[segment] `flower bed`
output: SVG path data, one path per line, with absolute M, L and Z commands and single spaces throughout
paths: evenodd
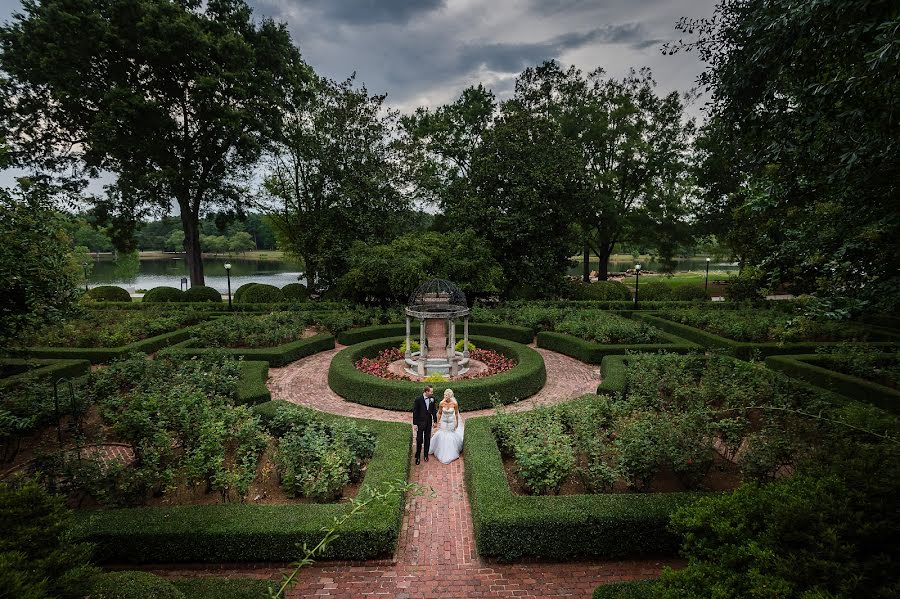
M 388 380 L 407 380 L 410 378 L 391 371 L 390 367 L 393 363 L 404 359 L 405 353 L 399 348 L 386 348 L 371 358 L 363 356 L 355 362 L 355 366 L 360 372 Z M 513 369 L 517 364 L 514 360 L 497 351 L 475 348 L 470 353 L 470 359 L 484 364 L 486 368 L 472 375 L 463 375 L 459 380 L 482 378 L 499 374 Z
M 241 314 L 218 318 L 200 325 L 193 330 L 192 335 L 197 347 L 250 348 L 267 348 L 296 341 L 308 336 L 309 327 L 318 323 L 313 313 L 295 312 L 274 312 L 266 315 L 258 316 Z

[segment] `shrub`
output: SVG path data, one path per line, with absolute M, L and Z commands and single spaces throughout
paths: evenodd
M 155 599 L 182 599 L 186 596 L 170 582 L 152 573 L 140 571 L 123 571 L 121 572 L 108 572 L 98 576 L 89 595 L 89 599 L 143 599 L 151 597 Z
M 567 295 L 572 299 L 577 300 L 614 301 L 626 301 L 632 299 L 632 292 L 628 286 L 618 281 L 610 281 L 606 280 L 587 284 L 579 281 L 570 281 Z
M 460 352 L 464 351 L 463 346 L 466 340 L 458 340 L 455 345 L 455 351 Z M 477 349 L 474 343 L 470 341 L 468 343 L 468 351 L 471 352 Z M 404 344 L 405 346 L 405 341 Z
M 285 298 L 282 290 L 272 285 L 256 283 L 251 286 L 243 292 L 238 303 L 272 303 L 283 302 Z
M 639 285 L 638 296 L 638 301 L 668 301 L 674 299 L 673 287 L 667 282 L 650 280 Z
M 192 302 L 213 302 L 222 303 L 222 293 L 215 289 L 207 286 L 192 286 L 185 292 L 183 301 Z
M 252 286 L 258 283 L 246 283 L 241 285 L 234 291 L 232 299 L 234 303 L 243 303 L 242 297 L 245 292 Z
M 506 422 L 503 428 L 504 445 L 509 447 L 518 467 L 518 471 L 527 489 L 534 494 L 544 495 L 557 493 L 561 485 L 573 473 L 575 466 L 574 450 L 570 438 L 564 432 L 558 414 L 549 410 L 537 410 Z
M 50 494 L 34 480 L 15 476 L 12 480 L 0 482 L 0 587 L 4 596 L 37 599 L 47 597 L 84 597 L 96 572 L 89 564 L 92 549 L 90 544 L 75 541 L 73 534 L 74 516 L 66 507 L 62 498 Z
M 307 301 L 309 298 L 309 292 L 306 286 L 300 283 L 290 283 L 281 288 L 281 290 L 285 300 L 292 301 Z
M 262 315 L 241 314 L 220 318 L 203 323 L 191 331 L 197 347 L 256 348 L 274 347 L 301 339 L 305 329 L 310 324 L 311 314 L 302 312 L 274 312 Z
M 659 584 L 654 580 L 634 580 L 605 584 L 598 587 L 593 592 L 592 599 L 649 599 L 657 595 L 654 594 Z
M 144 294 L 142 301 L 144 303 L 158 303 L 181 302 L 186 301 L 184 292 L 177 288 L 165 286 L 159 286 L 151 289 Z
M 106 285 L 92 288 L 84 295 L 88 298 L 97 301 L 131 302 L 131 296 L 124 288 L 117 286 Z
M 708 300 L 709 296 L 708 292 L 703 284 L 695 283 L 674 286 L 671 299 L 681 301 Z
M 765 274 L 760 270 L 754 267 L 746 267 L 736 276 L 730 277 L 728 284 L 725 288 L 724 293 L 726 300 L 735 302 L 752 301 L 758 302 L 762 300 L 764 296 Z
M 126 345 L 178 329 L 195 322 L 200 318 L 199 314 L 191 310 L 160 310 L 157 305 L 153 309 L 121 311 L 89 310 L 81 318 L 71 319 L 63 324 L 51 326 L 37 332 L 23 341 L 26 346 L 35 347 L 93 348 L 112 348 Z
M 410 340 L 411 353 L 419 352 L 421 348 L 420 343 L 414 340 Z M 399 351 L 405 355 L 406 349 L 406 340 L 404 339 L 399 348 Z
M 602 344 L 644 344 L 657 343 L 663 341 L 658 330 L 644 322 L 627 319 L 610 312 L 587 310 L 570 313 L 557 323 L 555 328 L 556 332 L 571 335 L 578 338 Z

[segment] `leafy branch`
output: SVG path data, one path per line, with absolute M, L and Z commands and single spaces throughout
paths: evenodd
M 317 545 L 311 548 L 304 542 L 303 547 L 303 558 L 291 564 L 293 570 L 283 576 L 280 588 L 275 592 L 269 587 L 269 598 L 274 599 L 283 598 L 286 591 L 295 585 L 301 569 L 314 563 L 316 557 L 323 555 L 329 546 L 333 542 L 340 536 L 340 532 L 349 520 L 372 505 L 382 504 L 396 497 L 411 493 L 413 497 L 425 495 L 425 489 L 420 485 L 413 483 L 407 483 L 401 480 L 384 482 L 377 487 L 366 487 L 360 496 L 350 499 L 351 509 L 341 517 L 335 517 L 331 526 L 322 528 L 324 535 Z M 436 497 L 436 492 L 431 488 L 430 497 Z

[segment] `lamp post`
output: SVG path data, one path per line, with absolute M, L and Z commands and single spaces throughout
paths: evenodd
M 709 272 L 710 260 L 711 260 L 708 256 L 706 259 L 706 267 L 705 286 L 705 290 L 708 296 L 708 284 Z
M 180 281 L 180 288 L 183 292 L 187 287 L 187 282 L 188 282 L 186 277 L 182 277 Z
M 225 262 L 224 267 L 226 271 L 227 281 L 228 298 L 228 302 L 229 310 L 233 309 L 232 308 L 232 302 L 230 280 L 230 276 L 231 264 Z
M 641 267 L 640 263 L 635 265 L 636 282 L 635 295 L 635 300 L 634 302 L 636 310 L 638 307 L 638 301 L 639 283 L 639 279 Z
M 85 292 L 89 292 L 88 285 L 88 264 L 89 263 L 85 262 L 83 264 L 83 268 L 85 280 Z

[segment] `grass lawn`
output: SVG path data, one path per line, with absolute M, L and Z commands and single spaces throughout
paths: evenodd
M 669 276 L 660 274 L 650 275 L 642 275 L 640 279 L 644 282 L 652 281 L 657 282 L 663 282 L 671 286 L 675 287 L 688 284 L 703 284 L 705 281 L 705 272 L 680 272 Z M 726 271 L 714 271 L 712 269 L 709 273 L 709 281 L 712 286 L 714 281 L 728 279 L 733 273 Z M 635 276 L 627 276 L 620 281 L 631 287 L 635 286 Z

